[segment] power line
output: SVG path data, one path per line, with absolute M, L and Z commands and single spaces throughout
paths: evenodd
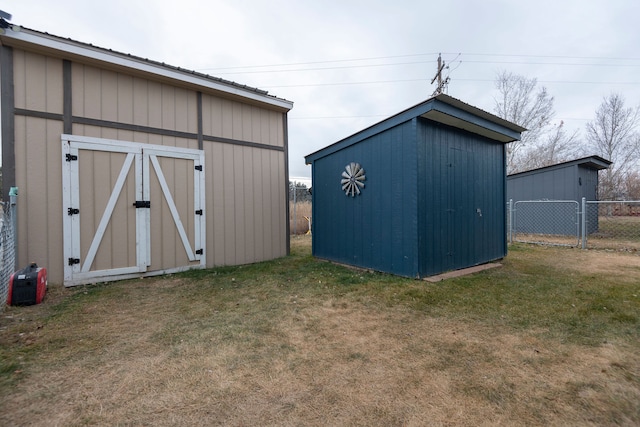
M 481 57 L 514 58 L 522 60 L 465 60 L 464 63 L 487 64 L 506 64 L 537 65 L 597 67 L 640 67 L 640 62 L 636 64 L 615 64 L 610 61 L 640 61 L 640 58 L 606 57 L 589 57 L 554 55 L 500 54 L 481 53 L 444 53 L 438 55 L 438 71 L 431 82 L 438 80 L 438 89 L 444 90 L 449 80 L 449 76 L 443 77 L 442 72 L 449 68 L 440 55 L 457 55 L 452 62 L 456 62 L 457 58 L 461 55 Z M 435 53 L 414 54 L 360 58 L 264 65 L 255 65 L 219 68 L 207 68 L 203 70 L 252 70 L 221 73 L 222 74 L 245 74 L 276 73 L 346 69 L 367 68 L 432 63 L 433 60 L 394 62 L 379 64 L 342 65 L 330 67 L 317 67 L 273 70 L 256 70 L 260 68 L 293 67 L 323 64 L 338 64 L 350 62 L 381 60 L 435 55 Z M 428 77 L 427 78 L 404 79 L 302 84 L 270 85 L 256 85 L 262 88 L 268 89 L 277 88 L 316 87 L 400 83 L 429 81 Z M 640 85 L 640 82 L 583 81 L 569 80 L 537 80 L 538 83 L 550 84 L 599 85 Z M 304 117 L 288 116 L 292 120 L 333 120 L 390 117 L 387 115 L 375 114 L 376 115 L 322 116 L 310 116 Z M 466 78 L 456 78 L 456 81 L 477 82 L 495 82 L 495 79 Z M 565 62 L 570 60 L 609 61 L 605 63 L 581 62 Z M 592 119 L 572 117 L 561 119 L 575 121 L 587 121 Z M 553 59 L 550 61 L 532 61 L 526 59 Z
M 428 56 L 437 54 L 435 53 L 423 53 L 421 54 L 411 54 L 390 56 L 374 57 L 350 59 L 329 60 L 321 61 L 302 62 L 294 63 L 275 64 L 265 65 L 253 65 L 229 67 L 207 68 L 203 68 L 199 70 L 208 70 L 208 71 L 249 68 L 264 68 L 288 66 L 307 65 L 330 63 L 352 62 L 361 61 L 375 60 L 399 58 L 422 56 Z
M 246 71 L 215 73 L 218 75 L 253 74 L 270 73 L 299 72 L 344 69 L 367 68 L 382 67 L 404 65 L 409 65 L 431 63 L 431 61 L 414 61 L 412 62 L 402 62 L 382 64 L 376 64 L 356 65 L 344 66 L 324 67 L 310 68 L 290 69 L 270 70 Z
M 591 66 L 614 67 L 640 67 L 640 63 L 636 64 L 624 64 L 602 63 L 579 63 L 557 62 L 541 62 L 519 61 L 484 61 L 473 60 L 464 62 L 468 63 L 491 64 L 506 64 L 529 65 L 543 65 L 566 66 Z
M 347 66 L 322 67 L 310 68 L 289 69 L 269 70 L 245 71 L 215 73 L 219 75 L 260 74 L 317 71 L 343 69 L 370 68 L 421 64 L 430 63 L 433 61 L 413 61 L 411 62 L 402 62 L 382 64 L 351 65 Z M 601 63 L 577 63 L 555 62 L 539 62 L 517 61 L 477 61 L 471 60 L 464 63 L 489 64 L 533 65 L 573 66 L 579 66 L 583 67 L 587 66 L 606 67 L 640 67 L 640 63 L 636 64 L 623 64 Z
M 405 79 L 385 80 L 365 81 L 345 82 L 323 83 L 294 84 L 288 85 L 257 85 L 263 89 L 310 87 L 339 86 L 377 84 L 404 83 L 429 81 L 429 78 L 418 78 L 414 79 Z M 559 80 L 537 80 L 538 83 L 555 84 L 586 84 L 595 85 L 599 84 L 616 85 L 640 85 L 640 81 L 636 82 L 624 82 L 602 81 L 581 81 Z M 495 79 L 483 79 L 461 78 L 456 78 L 456 81 L 477 82 L 495 82 Z
M 569 60 L 589 60 L 612 61 L 639 61 L 639 64 L 613 64 L 609 62 L 601 63 L 557 62 L 506 61 L 492 61 L 472 60 L 464 62 L 495 64 L 547 65 L 588 66 L 611 66 L 640 67 L 640 58 L 628 57 L 588 57 L 582 56 L 548 55 L 508 54 L 474 53 L 461 53 L 443 53 L 446 55 L 517 58 L 547 58 Z M 404 58 L 426 56 L 432 56 L 437 53 L 420 53 L 414 54 L 358 58 L 330 60 L 286 63 L 278 64 L 237 66 L 229 67 L 214 67 L 197 69 L 199 71 L 236 70 L 248 69 L 284 67 L 325 64 Z M 308 71 L 343 68 L 354 68 L 386 66 L 431 63 L 430 59 L 424 61 L 402 62 L 382 64 L 377 64 L 355 65 L 339 67 L 330 67 L 275 70 L 241 71 L 218 73 L 221 74 L 240 74 L 266 72 L 285 72 Z
M 464 53 L 465 56 L 485 56 L 508 57 L 544 58 L 567 59 L 595 60 L 602 60 L 607 61 L 611 60 L 630 61 L 640 61 L 640 57 L 637 58 L 633 57 L 607 57 L 585 56 L 577 56 L 555 55 L 543 55 L 521 54 L 508 54 L 486 53 Z M 450 52 L 445 54 L 451 55 L 456 54 Z
M 404 79 L 388 80 L 366 81 L 347 82 L 325 83 L 300 84 L 284 85 L 260 85 L 260 88 L 268 89 L 279 88 L 311 87 L 330 86 L 360 85 L 373 84 L 383 84 L 392 83 L 413 82 L 426 81 L 429 79 L 423 78 L 419 78 L 415 79 Z

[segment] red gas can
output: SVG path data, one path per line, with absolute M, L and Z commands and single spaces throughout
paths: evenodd
M 10 278 L 9 284 L 7 304 L 12 305 L 31 305 L 41 303 L 44 297 L 47 287 L 47 273 L 46 268 L 38 267 L 36 263 L 32 263 L 31 265 L 12 274 Z

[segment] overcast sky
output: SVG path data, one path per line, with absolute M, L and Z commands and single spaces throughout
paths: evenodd
M 504 70 L 536 79 L 555 97 L 556 123 L 563 119 L 568 129 L 578 129 L 584 137 L 584 128 L 605 96 L 615 92 L 624 95 L 627 107 L 640 105 L 640 2 L 629 0 L 482 0 L 392 0 L 314 0 L 180 0 L 114 0 L 97 2 L 82 0 L 4 0 L 0 8 L 13 15 L 11 22 L 36 30 L 197 71 L 269 91 L 273 95 L 295 102 L 289 118 L 290 177 L 310 177 L 311 167 L 304 164 L 304 156 L 344 138 L 430 97 L 436 87 L 430 84 L 435 73 L 438 52 L 450 66 L 448 94 L 493 113 L 496 72 Z

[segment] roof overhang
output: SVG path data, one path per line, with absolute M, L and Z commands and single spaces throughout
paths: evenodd
M 305 156 L 305 163 L 309 164 L 317 159 L 342 149 L 400 124 L 418 117 L 440 123 L 483 136 L 499 143 L 509 143 L 520 139 L 520 134 L 527 129 L 444 94 L 440 94 L 371 126 L 357 133 L 320 150 Z
M 592 169 L 600 170 L 609 168 L 612 163 L 614 163 L 599 156 L 589 156 L 591 157 L 584 158 L 579 160 L 578 163 L 582 166 L 588 167 Z
M 513 139 L 513 137 L 497 132 L 491 130 L 481 126 L 462 120 L 458 118 L 436 110 L 432 110 L 420 116 L 421 117 L 440 123 L 461 129 L 493 139 L 500 142 L 508 143 L 520 138 Z
M 9 26 L 0 37 L 0 44 L 30 51 L 96 65 L 118 71 L 122 71 L 126 69 L 164 81 L 179 82 L 186 86 L 217 93 L 223 96 L 231 98 L 241 98 L 259 104 L 264 104 L 281 111 L 290 111 L 293 107 L 293 102 L 269 95 L 264 91 L 191 71 L 97 47 L 87 44 L 27 29 L 21 29 L 16 26 Z
M 432 98 L 436 101 L 432 109 L 422 115 L 422 117 L 487 137 L 500 142 L 507 143 L 515 141 L 520 139 L 520 134 L 527 129 L 445 94 L 440 94 Z
M 586 157 L 581 158 L 534 169 L 512 174 L 507 176 L 508 179 L 518 177 L 540 173 L 552 170 L 575 166 L 584 167 L 591 169 L 598 170 L 608 169 L 612 162 L 602 157 L 595 155 Z

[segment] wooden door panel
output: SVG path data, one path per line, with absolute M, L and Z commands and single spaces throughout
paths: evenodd
M 138 275 L 160 274 L 205 266 L 205 230 L 204 153 L 199 150 L 63 135 L 63 208 L 70 213 L 64 219 L 65 286 L 95 281 L 114 280 Z

